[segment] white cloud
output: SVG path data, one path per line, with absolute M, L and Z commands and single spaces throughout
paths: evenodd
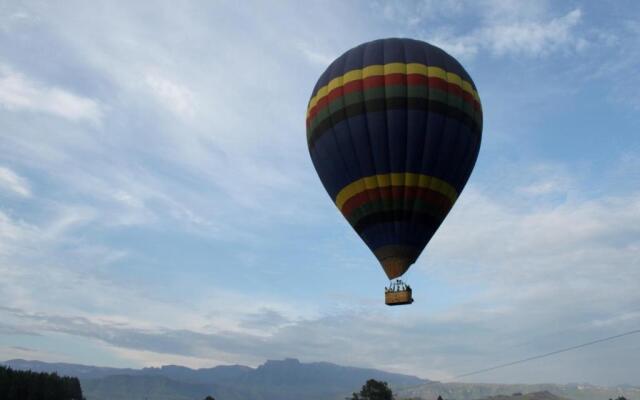
M 40 273 L 39 269 L 50 263 L 54 264 L 62 260 L 63 264 L 79 264 L 86 263 L 94 267 L 107 264 L 121 258 L 124 253 L 120 250 L 112 249 L 103 245 L 85 240 L 78 233 L 91 222 L 95 221 L 96 210 L 86 206 L 58 206 L 52 205 L 47 216 L 35 222 L 27 221 L 0 210 L 0 257 L 0 270 L 4 269 L 8 283 L 10 276 L 21 276 L 27 272 L 19 270 L 16 265 L 24 265 L 25 269 L 35 268 L 37 278 Z M 27 285 L 26 281 L 17 285 L 22 292 Z
M 0 65 L 0 106 L 12 111 L 31 111 L 48 113 L 74 121 L 85 120 L 97 123 L 102 119 L 103 112 L 98 102 L 92 99 L 80 96 L 54 86 L 46 86 L 28 78 L 5 65 Z
M 469 187 L 420 262 L 441 266 L 429 272 L 443 283 L 443 288 L 461 292 L 452 302 L 430 312 L 434 293 L 417 292 L 422 297 L 414 308 L 381 312 L 379 299 L 360 299 L 367 306 L 354 311 L 353 297 L 336 297 L 336 305 L 318 317 L 314 305 L 324 302 L 322 290 L 308 289 L 309 305 L 281 286 L 285 299 L 256 294 L 245 295 L 219 289 L 223 284 L 215 280 L 206 289 L 195 287 L 220 271 L 235 270 L 245 264 L 256 265 L 246 273 L 247 287 L 252 279 L 263 280 L 262 292 L 275 293 L 282 277 L 309 268 L 300 277 L 321 273 L 305 263 L 326 247 L 308 246 L 337 215 L 313 173 L 304 142 L 304 109 L 321 64 L 329 64 L 333 48 L 364 41 L 373 33 L 361 7 L 351 14 L 350 3 L 341 3 L 340 12 L 320 6 L 304 18 L 297 14 L 286 14 L 290 24 L 273 24 L 270 18 L 255 12 L 255 4 L 222 10 L 215 6 L 194 14 L 189 7 L 166 14 L 162 7 L 142 7 L 148 17 L 143 21 L 128 6 L 106 5 L 97 15 L 94 8 L 49 7 L 44 2 L 39 13 L 51 31 L 51 44 L 71 54 L 77 68 L 102 90 L 101 102 L 67 93 L 61 97 L 62 84 L 44 84 L 7 68 L 0 75 L 0 104 L 8 109 L 50 113 L 70 120 L 101 120 L 108 105 L 105 131 L 88 131 L 80 124 L 62 127 L 5 113 L 7 125 L 13 124 L 16 134 L 3 129 L 0 146 L 10 149 L 11 165 L 37 172 L 48 189 L 31 201 L 36 209 L 21 216 L 7 210 L 0 212 L 0 295 L 40 319 L 14 318 L 15 332 L 34 329 L 95 337 L 102 327 L 108 334 L 95 339 L 108 342 L 109 350 L 148 365 L 172 361 L 201 367 L 208 362 L 260 362 L 292 355 L 305 359 L 334 361 L 347 364 L 382 366 L 427 377 L 448 377 L 489 360 L 493 352 L 518 353 L 495 345 L 535 340 L 561 324 L 572 332 L 599 333 L 639 321 L 632 308 L 640 302 L 631 284 L 638 281 L 638 195 L 582 200 L 574 191 L 574 178 L 554 166 L 527 174 L 525 181 L 500 185 L 495 191 Z M 553 15 L 538 3 L 495 2 L 498 8 L 479 11 L 478 24 L 438 31 L 439 21 L 451 12 L 456 18 L 485 8 L 455 1 L 442 4 L 437 1 L 422 2 L 423 16 L 407 10 L 373 10 L 417 30 L 425 20 L 437 29 L 421 35 L 440 38 L 454 54 L 543 57 L 580 50 L 582 9 Z M 241 236 L 229 248 L 233 255 L 211 264 L 212 275 L 205 275 L 191 264 L 207 264 L 209 255 L 180 254 L 175 260 L 153 260 L 153 269 L 135 269 L 145 256 L 153 257 L 153 246 L 175 246 L 175 253 L 182 253 L 183 241 L 211 248 Z M 342 243 L 328 252 L 337 272 L 357 275 L 350 248 L 347 256 Z M 312 38 L 337 16 L 366 27 L 357 35 L 349 23 L 328 32 L 329 37 L 317 45 Z M 4 186 L 13 193 L 31 193 L 30 182 L 5 177 Z M 246 22 L 241 30 L 232 18 L 216 18 L 223 10 Z M 62 69 L 68 65 L 53 53 L 46 60 Z M 288 257 L 296 251 L 308 253 L 302 264 Z M 174 235 L 166 241 L 155 236 L 162 228 Z M 184 275 L 164 274 L 178 263 Z M 632 151 L 629 170 L 638 164 Z M 261 248 L 251 247 L 250 236 Z M 222 308 L 218 296 L 228 300 Z
M 519 176 L 518 180 L 527 182 L 516 189 L 520 193 L 535 197 L 554 194 L 559 194 L 563 195 L 569 193 L 575 186 L 573 181 L 575 178 L 570 175 L 562 166 L 550 164 L 539 164 L 527 170 L 526 177 Z
M 568 199 L 559 203 L 537 204 L 523 208 L 516 196 L 511 204 L 502 202 L 489 193 L 480 193 L 472 187 L 464 193 L 461 204 L 456 207 L 434 240 L 432 256 L 461 262 L 468 265 L 485 265 L 504 279 L 516 281 L 535 277 L 544 280 L 555 273 L 555 279 L 570 280 L 578 274 L 586 276 L 592 275 L 593 281 L 604 286 L 606 278 L 601 276 L 605 265 L 616 265 L 618 274 L 627 274 L 628 278 L 637 275 L 637 269 L 632 267 L 639 257 L 635 250 L 640 243 L 640 194 L 632 194 L 622 197 L 606 197 L 595 200 Z
M 0 346 L 0 352 L 3 356 L 3 360 L 17 359 L 30 360 L 37 360 L 47 362 L 73 362 L 74 360 L 67 355 L 61 352 L 57 352 L 21 346 Z
M 28 198 L 32 195 L 29 183 L 26 179 L 18 175 L 13 171 L 7 167 L 0 166 L 0 188 L 4 188 L 14 194 L 16 194 L 22 197 Z
M 584 75 L 587 81 L 592 79 L 604 81 L 609 88 L 608 100 L 617 105 L 630 109 L 634 112 L 640 111 L 640 94 L 636 89 L 640 84 L 640 78 L 636 72 L 640 63 L 640 47 L 636 45 L 640 39 L 640 22 L 630 14 L 616 22 L 614 26 L 596 30 L 595 38 L 600 46 L 600 51 L 608 55 L 604 57 L 594 54 L 594 61 L 583 66 L 579 73 Z
M 292 88 L 300 88 L 299 77 L 279 63 L 286 58 L 272 56 L 273 42 L 259 34 L 249 42 L 210 40 L 217 35 L 227 35 L 222 27 L 211 26 L 207 11 L 195 16 L 190 8 L 172 12 L 171 17 L 183 22 L 178 38 L 164 30 L 159 20 L 150 17 L 144 24 L 125 7 L 107 5 L 98 19 L 93 9 L 80 7 L 72 13 L 66 8 L 35 7 L 34 15 L 58 15 L 49 19 L 57 43 L 81 60 L 80 66 L 104 92 L 103 105 L 109 109 L 108 131 L 93 132 L 56 129 L 54 134 L 44 135 L 35 121 L 27 130 L 3 139 L 13 148 L 12 157 L 42 173 L 62 190 L 61 197 L 72 192 L 91 204 L 99 201 L 100 221 L 115 226 L 179 224 L 180 228 L 196 228 L 213 234 L 232 217 L 246 218 L 241 209 L 269 209 L 270 213 L 261 213 L 263 219 L 278 212 L 292 212 L 290 208 L 271 207 L 296 185 L 300 186 L 300 163 L 309 161 L 303 148 L 304 123 L 300 120 L 308 94 L 298 102 L 299 110 L 288 101 Z M 183 37 L 191 37 L 190 43 L 212 43 L 212 51 L 203 51 L 184 44 L 176 45 Z M 251 231 L 246 224 L 231 224 L 233 228 L 224 230 L 227 236 L 231 230 Z M 293 42 L 286 50 L 302 60 Z M 55 54 L 49 62 L 64 65 L 65 60 L 56 60 Z M 66 18 L 72 18 L 75 23 L 65 24 Z
M 165 365 L 178 365 L 189 366 L 192 368 L 210 368 L 215 365 L 221 365 L 233 363 L 236 365 L 237 361 L 233 359 L 219 359 L 208 357 L 189 356 L 169 354 L 164 354 L 151 351 L 137 350 L 113 346 L 109 346 L 109 350 L 128 362 L 147 367 L 157 367 Z
M 7 276 L 3 294 L 9 294 L 15 308 L 27 304 L 32 311 L 10 312 L 13 329 L 52 332 L 94 339 L 123 357 L 145 365 L 157 365 L 173 361 L 195 366 L 240 362 L 254 365 L 268 358 L 281 358 L 293 355 L 307 361 L 330 361 L 350 365 L 371 366 L 443 379 L 499 361 L 497 354 L 509 360 L 528 356 L 634 328 L 640 321 L 637 305 L 640 299 L 635 287 L 640 278 L 636 266 L 640 264 L 640 193 L 590 200 L 569 199 L 559 203 L 537 205 L 530 208 L 516 206 L 518 196 L 498 196 L 470 187 L 429 248 L 425 260 L 441 267 L 429 270 L 426 280 L 442 281 L 451 290 L 463 288 L 464 297 L 437 311 L 409 308 L 392 314 L 371 305 L 355 306 L 348 298 L 344 308 L 319 315 L 298 302 L 295 306 L 271 299 L 252 299 L 234 292 L 217 293 L 226 300 L 223 306 L 192 290 L 188 305 L 145 296 L 152 288 L 125 288 L 67 271 L 63 273 L 49 267 L 44 273 L 25 269 Z M 546 369 L 536 370 L 529 381 L 558 379 L 558 365 L 570 371 L 571 360 L 599 350 L 595 349 L 569 354 Z M 632 379 L 622 365 L 602 374 L 599 382 L 620 383 L 616 379 Z M 46 296 L 67 299 L 65 309 L 50 306 L 37 293 L 45 284 L 52 288 Z M 91 313 L 79 310 L 73 304 L 99 304 Z M 564 372 L 561 379 L 580 379 L 580 372 Z M 139 306 L 134 310 L 120 306 L 134 302 Z M 614 344 L 615 354 L 625 349 Z M 512 375 L 511 381 L 520 379 L 517 371 Z M 614 357 L 612 351 L 599 357 Z M 73 289 L 62 283 L 71 280 Z M 417 290 L 416 296 L 430 296 Z M 414 279 L 416 289 L 422 279 Z M 22 286 L 22 295 L 14 290 Z
M 319 66 L 324 68 L 328 67 L 331 62 L 339 55 L 335 54 L 328 54 L 320 51 L 314 48 L 307 43 L 299 42 L 298 47 L 307 60 L 312 64 L 315 64 Z
M 195 96 L 193 92 L 183 84 L 178 83 L 156 74 L 147 74 L 145 81 L 162 105 L 169 110 L 182 117 L 192 117 L 196 111 L 196 107 Z
M 582 19 L 582 11 L 579 7 L 561 16 L 554 16 L 549 9 L 550 3 L 544 1 L 523 3 L 517 1 L 485 0 L 469 3 L 465 3 L 457 0 L 441 1 L 424 0 L 417 2 L 385 2 L 381 5 L 377 4 L 385 18 L 404 26 L 410 31 L 414 31 L 430 42 L 461 58 L 472 58 L 480 52 L 489 52 L 495 56 L 518 55 L 530 57 L 543 57 L 558 51 L 579 51 L 588 44 L 576 30 Z M 466 17 L 478 22 L 473 28 L 467 31 L 458 31 L 458 27 L 463 28 L 469 24 L 458 24 Z
M 585 41 L 575 38 L 572 33 L 572 29 L 580 22 L 582 15 L 581 9 L 575 9 L 564 16 L 555 18 L 548 22 L 529 22 L 500 25 L 484 28 L 480 39 L 487 44 L 495 55 L 514 54 L 522 54 L 532 56 L 542 56 L 562 48 L 568 48 L 572 50 L 578 50 L 586 45 Z
M 11 254 L 16 252 L 17 248 L 27 245 L 28 238 L 37 232 L 38 229 L 22 221 L 16 221 L 8 215 L 0 210 L 0 256 Z
M 386 19 L 404 24 L 411 28 L 423 23 L 432 23 L 442 18 L 442 20 L 453 17 L 457 17 L 469 7 L 468 4 L 460 0 L 423 0 L 416 2 L 405 2 L 391 1 L 375 2 L 371 3 L 375 8 L 375 12 L 381 12 Z
M 33 16 L 23 10 L 18 4 L 13 6 L 14 10 L 11 10 L 12 6 L 3 5 L 3 11 L 0 15 L 0 31 L 9 32 L 19 26 L 35 22 Z
M 582 19 L 582 11 L 577 8 L 564 15 L 548 20 L 542 17 L 532 18 L 515 17 L 511 12 L 492 13 L 482 20 L 482 25 L 467 33 L 459 34 L 448 29 L 427 34 L 427 40 L 449 52 L 455 56 L 463 58 L 471 58 L 482 51 L 487 51 L 496 56 L 517 55 L 537 58 L 547 56 L 555 52 L 573 52 L 582 50 L 587 45 L 587 41 L 574 31 Z
M 520 188 L 522 192 L 533 195 L 542 195 L 551 193 L 559 191 L 560 187 L 558 182 L 553 180 L 542 180 L 544 181 L 539 181 L 532 184 L 528 186 Z

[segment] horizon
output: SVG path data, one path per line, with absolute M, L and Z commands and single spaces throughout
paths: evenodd
M 38 2 L 9 2 L 0 7 L 0 318 L 0 359 L 24 359 L 129 368 L 166 364 L 194 368 L 228 364 L 254 366 L 293 355 L 302 362 L 322 362 L 401 373 L 441 381 L 469 372 L 566 348 L 640 328 L 640 92 L 640 3 L 628 0 L 607 4 L 596 1 L 425 1 L 296 2 L 188 2 L 178 7 L 167 1 L 150 4 L 70 2 L 58 7 Z M 310 160 L 305 133 L 305 112 L 315 83 L 331 61 L 360 43 L 387 37 L 408 37 L 432 43 L 458 59 L 476 84 L 484 112 L 483 138 L 477 164 L 458 202 L 405 278 L 413 289 L 413 305 L 387 308 L 383 289 L 389 282 L 378 262 L 327 196 Z M 640 334 L 469 377 L 475 382 L 589 382 L 596 385 L 639 385 Z
M 281 362 L 294 361 L 298 364 L 303 364 L 307 365 L 316 364 L 326 364 L 343 368 L 366 369 L 372 369 L 383 372 L 394 373 L 383 369 L 375 368 L 368 368 L 350 365 L 345 365 L 337 364 L 325 361 L 315 361 L 303 362 L 295 358 L 288 357 L 276 360 L 272 359 L 266 360 L 255 367 L 241 364 L 220 364 L 213 366 L 192 368 L 187 366 L 175 364 L 170 364 L 151 366 L 146 366 L 135 368 L 123 368 L 101 365 L 97 365 L 57 362 L 46 362 L 38 360 L 33 360 L 15 359 L 0 361 L 0 366 L 5 366 L 10 362 L 20 361 L 29 363 L 33 362 L 51 365 L 59 364 L 60 365 L 69 365 L 87 367 L 114 369 L 130 369 L 136 371 L 140 371 L 146 369 L 161 369 L 165 367 L 175 367 L 186 368 L 194 371 L 212 369 L 219 367 L 246 367 L 255 370 L 266 365 L 268 362 Z M 627 383 L 619 383 L 611 385 L 599 385 L 587 382 L 554 382 L 524 383 L 480 382 L 470 381 L 466 382 L 458 381 L 442 381 L 429 379 L 429 378 L 411 374 L 405 374 L 397 373 L 405 376 L 414 377 L 426 381 L 425 385 L 432 383 L 451 384 L 462 384 L 479 385 L 484 384 L 499 385 L 585 385 L 598 386 L 612 388 L 629 386 L 630 387 L 640 389 L 640 385 L 636 385 Z
M 298 364 L 327 364 L 341 367 L 363 369 L 369 369 L 361 367 L 349 365 L 341 365 L 325 361 L 315 361 L 303 362 L 296 358 L 292 357 L 287 357 L 282 359 L 267 359 L 262 363 L 255 367 L 241 364 L 221 364 L 208 367 L 192 368 L 183 365 L 173 364 L 168 364 L 152 366 L 146 366 L 138 368 L 131 368 L 136 370 L 148 368 L 152 369 L 155 368 L 170 367 L 175 366 L 188 368 L 193 370 L 202 369 L 209 369 L 218 367 L 239 366 L 254 369 L 258 367 L 263 366 L 269 362 L 288 362 L 286 361 L 294 362 Z M 35 362 L 47 364 L 59 364 L 106 368 L 123 369 L 123 368 L 101 365 L 82 364 L 58 362 L 46 362 L 38 360 L 11 359 L 9 360 L 0 361 L 0 365 L 13 361 Z M 424 380 L 430 380 L 427 378 L 417 377 Z M 381 369 L 378 370 L 388 372 Z

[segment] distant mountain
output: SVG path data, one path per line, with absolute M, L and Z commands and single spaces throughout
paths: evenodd
M 104 367 L 90 366 L 66 363 L 50 363 L 38 361 L 30 361 L 19 359 L 0 362 L 0 365 L 4 365 L 17 370 L 30 370 L 34 372 L 56 372 L 60 375 L 73 376 L 83 379 L 89 379 L 100 378 L 112 375 L 122 375 L 135 374 L 140 370 L 130 369 L 124 369 Z
M 624 396 L 629 400 L 640 400 L 640 388 L 631 386 L 607 387 L 585 384 L 496 384 L 474 383 L 449 383 L 431 382 L 414 387 L 402 389 L 397 392 L 398 398 L 420 398 L 426 400 L 435 400 L 439 395 L 448 400 L 474 400 L 481 399 L 504 400 L 503 395 L 510 395 L 516 393 L 529 393 L 534 394 L 547 392 L 552 395 L 575 400 L 601 400 L 614 399 L 620 396 Z M 527 398 L 523 396 L 511 396 L 518 400 L 537 400 Z
M 75 376 L 82 379 L 95 379 L 118 375 L 144 376 L 157 375 L 162 376 L 181 381 L 192 383 L 204 383 L 214 381 L 224 381 L 236 378 L 253 369 L 246 366 L 234 365 L 200 369 L 191 369 L 186 367 L 173 365 L 139 369 L 117 368 L 90 366 L 77 364 L 61 363 L 49 363 L 38 361 L 30 361 L 18 359 L 0 362 L 0 365 L 5 365 L 18 370 L 30 370 L 36 372 L 56 372 L 63 375 Z
M 398 399 L 414 399 L 435 400 L 439 395 L 448 400 L 563 400 L 558 397 L 576 400 L 607 400 L 623 396 L 630 400 L 640 400 L 640 388 L 631 386 L 606 387 L 584 384 L 542 384 L 530 385 L 518 384 L 442 383 L 418 378 L 414 376 L 390 373 L 373 369 L 346 367 L 328 363 L 302 363 L 295 359 L 271 360 L 256 368 L 235 365 L 196 369 L 173 365 L 156 368 L 130 369 L 109 368 L 60 363 L 47 363 L 36 361 L 12 360 L 1 363 L 15 369 L 43 372 L 56 372 L 61 375 L 79 377 L 86 400 L 201 400 L 208 394 L 220 400 L 342 400 L 353 392 L 357 392 L 369 378 L 389 382 Z M 515 393 L 530 393 L 522 396 L 511 396 Z
M 251 367 L 236 365 L 229 365 L 198 369 L 191 369 L 186 367 L 174 365 L 170 365 L 157 368 L 144 368 L 141 370 L 134 370 L 135 372 L 129 375 L 142 375 L 146 376 L 153 375 L 157 375 L 184 382 L 191 383 L 224 383 L 237 381 L 253 370 Z
M 328 384 L 340 387 L 359 388 L 369 379 L 375 379 L 385 381 L 394 386 L 399 387 L 420 385 L 430 381 L 413 376 L 386 372 L 380 370 L 350 367 L 346 367 L 324 362 L 310 363 L 301 363 L 297 360 L 291 358 L 279 361 L 270 360 L 244 376 L 242 383 L 251 385 L 266 386 L 272 385 L 279 386 L 288 386 L 295 382 L 297 385 L 312 386 L 324 386 Z
M 424 384 L 430 381 L 407 375 L 390 373 L 378 370 L 341 366 L 329 363 L 301 363 L 295 359 L 286 359 L 277 361 L 271 360 L 256 368 L 236 365 L 199 369 L 194 369 L 178 366 L 165 366 L 160 368 L 128 369 L 109 368 L 60 363 L 47 363 L 36 361 L 12 360 L 1 363 L 16 369 L 50 372 L 79 377 L 87 400 L 153 399 L 172 400 L 202 399 L 205 395 L 210 394 L 222 400 L 297 400 L 302 398 L 310 400 L 342 399 L 347 394 L 359 390 L 367 379 L 374 379 L 386 381 L 395 389 Z

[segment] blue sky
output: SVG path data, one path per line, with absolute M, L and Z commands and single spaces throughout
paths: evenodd
M 236 363 L 258 366 L 267 359 L 288 357 L 378 368 L 443 380 L 474 370 L 640 327 L 640 90 L 640 4 L 633 1 L 604 2 L 428 1 L 418 2 L 184 2 L 69 2 L 56 6 L 43 2 L 5 2 L 0 5 L 0 326 L 0 359 L 20 358 L 132 367 L 173 363 L 197 367 Z M 306 147 L 304 116 L 311 89 L 330 61 L 358 43 L 383 37 L 413 37 L 441 46 L 461 61 L 478 87 L 484 110 L 484 137 L 476 169 L 452 213 L 407 276 L 416 294 L 412 307 L 390 308 L 383 305 L 384 273 L 326 195 L 314 171 Z M 639 384 L 640 340 L 634 336 L 466 379 L 491 382 L 578 382 Z

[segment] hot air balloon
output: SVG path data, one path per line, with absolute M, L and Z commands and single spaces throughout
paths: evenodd
M 435 233 L 460 195 L 474 167 L 480 148 L 482 128 L 482 113 L 480 100 L 475 86 L 469 75 L 458 61 L 441 49 L 425 42 L 411 39 L 389 38 L 365 43 L 351 49 L 332 62 L 318 80 L 313 90 L 307 109 L 306 122 L 308 147 L 313 164 L 325 189 L 340 211 L 376 257 L 391 282 L 385 291 L 385 303 L 391 305 L 413 303 L 411 288 L 398 280 L 416 260 Z

